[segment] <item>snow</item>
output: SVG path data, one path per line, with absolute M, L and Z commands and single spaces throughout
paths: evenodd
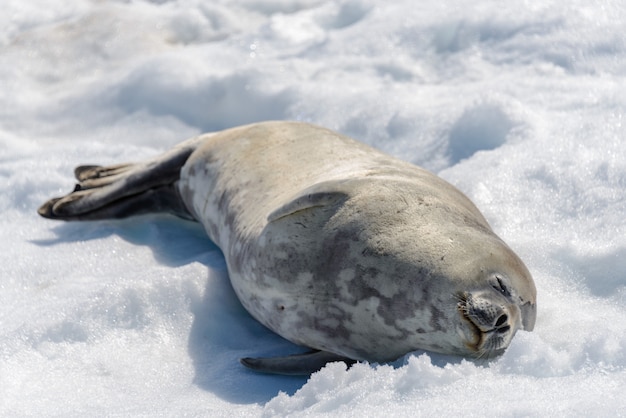
M 5 416 L 443 416 L 624 416 L 626 375 L 626 68 L 626 8 L 620 0 L 513 2 L 447 0 L 440 2 L 352 0 L 144 0 L 122 1 L 72 0 L 5 0 L 0 18 L 0 366 L 0 415 Z M 329 365 L 308 379 L 255 374 L 238 364 L 239 357 L 297 353 L 298 348 L 267 331 L 243 310 L 230 288 L 222 255 L 196 224 L 165 216 L 87 223 L 57 223 L 39 218 L 35 209 L 48 198 L 71 191 L 74 165 L 130 161 L 150 157 L 195 134 L 265 119 L 303 120 L 327 126 L 438 173 L 468 194 L 498 232 L 525 261 L 536 280 L 539 306 L 535 332 L 519 332 L 508 351 L 494 362 L 475 362 L 418 351 L 390 365 Z

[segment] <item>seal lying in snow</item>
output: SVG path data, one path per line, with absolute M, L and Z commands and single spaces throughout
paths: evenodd
M 79 182 L 72 194 L 46 202 L 38 211 L 45 218 L 68 220 L 94 220 L 165 211 L 201 222 L 210 238 L 221 248 L 225 256 L 231 283 L 241 303 L 255 319 L 286 339 L 315 351 L 281 358 L 242 359 L 244 365 L 260 371 L 287 374 L 308 374 L 335 360 L 386 362 L 418 349 L 471 357 L 489 357 L 503 353 L 518 329 L 533 330 L 536 314 L 536 291 L 531 275 L 521 261 L 493 231 L 476 207 L 461 192 L 437 176 L 329 130 L 308 124 L 289 122 L 263 122 L 192 138 L 161 156 L 146 162 L 105 167 L 83 165 L 74 171 Z

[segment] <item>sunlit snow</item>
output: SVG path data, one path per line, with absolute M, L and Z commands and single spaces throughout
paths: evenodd
M 0 21 L 0 416 L 454 416 L 616 416 L 626 412 L 626 92 L 626 5 L 620 0 L 527 1 L 301 0 L 110 0 L 3 0 Z M 391 365 L 332 364 L 307 379 L 256 374 L 241 367 L 239 357 L 287 354 L 300 350 L 257 324 L 242 308 L 230 288 L 221 253 L 196 224 L 165 216 L 85 223 L 59 223 L 37 217 L 36 208 L 48 198 L 72 191 L 74 165 L 138 160 L 152 156 L 195 134 L 267 119 L 307 121 L 329 127 L 436 172 L 469 195 L 497 231 L 524 260 L 536 279 L 539 312 L 534 333 L 519 332 L 505 355 L 491 362 L 474 362 L 417 351 Z

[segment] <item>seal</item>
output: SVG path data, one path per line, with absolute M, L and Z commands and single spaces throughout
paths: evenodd
M 531 275 L 518 256 L 496 235 L 474 204 L 460 191 L 436 175 L 325 128 L 298 122 L 264 122 L 207 134 L 188 140 L 166 153 L 147 162 L 106 167 L 81 165 L 74 172 L 79 183 L 69 195 L 46 202 L 38 213 L 47 218 L 66 220 L 92 220 L 124 217 L 146 213 L 167 212 L 202 223 L 208 235 L 224 252 L 231 284 L 243 306 L 257 320 L 282 337 L 314 351 L 287 357 L 242 359 L 243 364 L 259 371 L 287 374 L 309 374 L 331 360 L 387 362 L 419 349 L 474 358 L 488 358 L 503 353 L 518 329 L 533 330 L 536 316 L 536 289 Z

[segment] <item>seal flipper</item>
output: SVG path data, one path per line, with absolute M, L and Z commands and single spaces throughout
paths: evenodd
M 311 186 L 294 196 L 289 202 L 272 212 L 268 217 L 268 222 L 273 222 L 293 214 L 299 211 L 305 210 L 317 207 L 322 207 L 331 206 L 339 203 L 348 197 L 348 193 L 345 189 L 345 181 L 326 181 Z
M 75 176 L 79 182 L 73 191 L 64 197 L 51 199 L 39 208 L 38 213 L 47 218 L 65 220 L 94 220 L 125 217 L 142 214 L 160 212 L 168 212 L 187 219 L 193 218 L 178 195 L 176 184 L 180 177 L 180 170 L 203 137 L 198 137 L 185 142 L 159 157 L 144 163 L 132 164 L 121 164 L 108 167 L 94 166 L 81 166 L 75 169 Z
M 239 361 L 245 366 L 256 371 L 266 373 L 286 375 L 309 375 L 319 370 L 328 363 L 332 362 L 341 361 L 345 363 L 349 366 L 357 362 L 355 360 L 325 351 L 314 350 L 306 353 L 282 357 L 262 358 L 243 358 Z
M 55 198 L 48 201 L 38 209 L 38 213 L 45 218 L 70 221 L 81 220 L 119 219 L 137 215 L 162 212 L 171 213 L 185 219 L 194 220 L 182 202 L 173 184 L 151 189 L 144 192 L 119 199 L 89 212 L 73 214 L 67 210 L 69 206 L 66 199 L 70 196 L 78 200 L 76 191 L 63 198 Z
M 101 166 L 93 165 L 85 165 L 76 167 L 74 171 L 75 177 L 78 181 L 82 182 L 93 179 L 107 177 L 114 175 L 120 174 L 126 171 L 134 165 L 131 163 L 125 163 L 105 167 Z

